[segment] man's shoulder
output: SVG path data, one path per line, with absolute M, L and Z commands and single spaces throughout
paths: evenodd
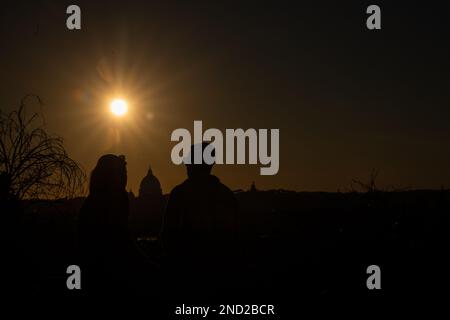
M 175 196 L 185 192 L 189 192 L 189 190 L 199 188 L 200 185 L 200 189 L 204 188 L 208 189 L 208 191 L 212 192 L 216 192 L 227 195 L 227 196 L 234 197 L 234 193 L 224 184 L 220 180 L 220 179 L 215 176 L 211 175 L 209 179 L 205 180 L 203 184 L 198 184 L 198 182 L 194 182 L 187 179 L 183 182 L 173 188 L 170 194 L 171 196 Z
M 234 197 L 234 194 L 230 188 L 224 184 L 222 182 L 218 181 L 218 188 L 220 188 L 222 192 L 232 196 Z
M 170 197 L 174 196 L 175 195 L 182 193 L 187 187 L 187 179 L 180 184 L 176 185 L 171 191 L 170 193 Z
M 233 192 L 229 187 L 224 184 L 218 179 L 217 179 L 215 184 L 215 188 L 217 192 L 218 196 L 219 194 L 221 198 L 225 200 L 225 199 L 229 202 L 236 202 L 236 200 Z

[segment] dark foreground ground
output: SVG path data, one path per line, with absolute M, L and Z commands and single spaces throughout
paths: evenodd
M 411 302 L 409 307 L 414 308 L 412 301 L 448 300 L 450 190 L 431 191 L 348 193 L 299 193 L 283 191 L 245 192 L 235 194 L 239 200 L 241 236 L 234 269 L 223 269 L 219 273 L 194 275 L 183 284 L 174 283 L 176 270 L 166 270 L 162 261 L 163 253 L 160 248 L 158 236 L 163 208 L 142 205 L 136 198 L 131 201 L 130 229 L 138 245 L 157 266 L 148 271 L 148 281 L 135 291 L 106 292 L 100 296 L 90 296 L 82 290 L 69 291 L 66 286 L 66 267 L 78 263 L 76 236 L 77 214 L 83 199 L 64 200 L 48 203 L 22 203 L 25 210 L 19 230 L 8 243 L 15 243 L 18 258 L 14 261 L 3 261 L 16 271 L 5 278 L 13 283 L 14 293 L 8 295 L 12 302 L 39 301 L 39 306 L 50 308 L 61 299 L 70 304 L 93 303 L 97 305 L 105 301 L 110 311 L 116 305 L 108 301 L 120 301 L 119 306 L 129 302 L 136 308 L 144 308 L 149 315 L 158 313 L 160 318 L 188 319 L 174 315 L 175 307 L 181 305 L 260 304 L 275 304 L 278 316 L 296 313 L 311 302 L 322 304 L 338 301 L 342 308 L 362 303 L 378 307 L 386 303 Z M 368 276 L 366 270 L 369 265 L 378 265 L 381 270 L 381 290 L 368 290 L 366 284 Z

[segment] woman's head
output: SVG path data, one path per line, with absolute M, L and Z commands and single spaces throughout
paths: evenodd
M 94 170 L 92 171 L 90 179 L 90 195 L 102 193 L 117 192 L 125 191 L 127 180 L 127 174 L 125 157 L 123 155 L 117 156 L 112 154 L 108 154 L 100 157 Z

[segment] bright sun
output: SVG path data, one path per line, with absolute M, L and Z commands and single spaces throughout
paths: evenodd
M 127 112 L 128 108 L 127 103 L 125 100 L 121 99 L 116 99 L 112 101 L 110 107 L 111 112 L 116 116 L 120 117 L 125 115 Z

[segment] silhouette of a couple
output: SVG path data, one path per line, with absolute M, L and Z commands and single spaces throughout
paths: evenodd
M 195 279 L 197 284 L 211 282 L 209 277 L 228 271 L 232 262 L 235 248 L 237 224 L 237 203 L 231 190 L 220 182 L 218 178 L 211 174 L 212 166 L 204 163 L 186 165 L 188 178 L 172 190 L 167 205 L 160 238 L 162 246 L 164 259 L 155 264 L 155 259 L 148 257 L 139 250 L 130 236 L 128 228 L 129 200 L 126 190 L 127 174 L 125 157 L 108 154 L 100 158 L 90 177 L 89 194 L 82 207 L 79 217 L 79 243 L 85 287 L 91 291 L 113 291 L 125 288 L 130 289 L 154 290 L 164 283 L 164 287 L 169 287 L 173 284 L 188 284 L 190 279 Z M 190 156 L 192 157 L 195 146 L 192 146 Z M 204 143 L 200 146 L 204 148 L 208 145 Z

